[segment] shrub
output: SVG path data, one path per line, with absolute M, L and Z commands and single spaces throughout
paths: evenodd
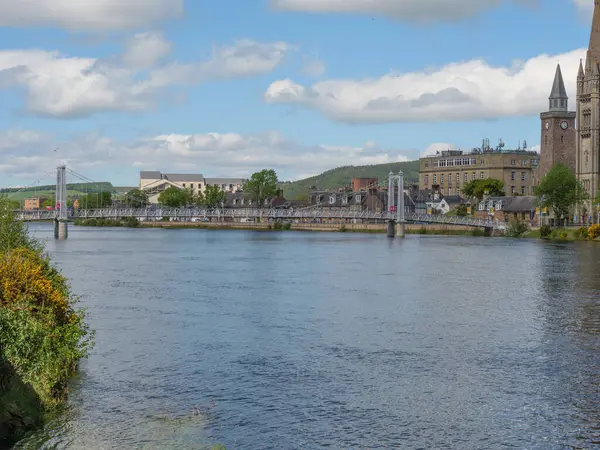
M 341 233 L 347 232 L 347 228 L 343 223 L 338 230 L 339 232 L 343 232 Z
M 279 231 L 283 229 L 283 224 L 280 222 L 275 222 L 273 225 L 273 229 Z
M 139 226 L 139 220 L 135 217 L 128 217 L 124 219 L 123 220 L 123 225 L 127 227 L 132 227 L 134 228 Z
M 552 229 L 550 225 L 545 224 L 540 227 L 540 235 L 542 238 L 546 238 L 550 236 L 552 232 Z
M 566 231 L 561 231 L 560 235 L 561 239 L 568 239 L 568 232 Z
M 283 224 L 283 230 L 291 230 L 291 223 L 287 222 L 288 223 Z
M 529 230 L 529 226 L 525 222 L 516 220 L 510 222 L 508 227 L 506 231 L 506 235 L 510 237 L 520 237 Z
M 600 224 L 593 224 L 595 225 L 591 225 L 588 230 L 588 237 L 593 240 L 599 237 L 600 237 Z
M 580 239 L 587 239 L 588 237 L 588 228 L 584 226 L 582 226 L 575 231 L 575 238 Z

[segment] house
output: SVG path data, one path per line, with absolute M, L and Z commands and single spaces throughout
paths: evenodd
M 515 196 L 503 209 L 504 221 L 518 220 L 528 222 L 533 226 L 535 224 L 539 221 L 536 205 L 536 197 L 532 196 Z
M 171 187 L 179 189 L 190 189 L 194 194 L 203 193 L 207 186 L 217 186 L 222 190 L 226 192 L 236 192 L 242 189 L 244 180 L 239 178 L 206 178 L 201 174 L 169 174 L 158 171 L 141 171 L 140 174 L 139 188 L 148 194 L 150 203 L 154 204 L 158 204 L 158 198 L 163 191 Z
M 26 211 L 38 210 L 41 209 L 41 205 L 43 201 L 40 197 L 33 197 L 31 198 L 27 198 L 24 200 L 24 204 L 23 209 Z

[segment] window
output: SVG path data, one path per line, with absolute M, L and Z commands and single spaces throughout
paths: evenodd
M 342 199 L 342 203 L 343 205 L 347 205 L 348 203 L 348 196 L 343 196 Z
M 447 166 L 452 167 L 450 166 L 454 166 L 454 160 L 448 160 L 447 162 Z
M 459 158 L 455 160 L 455 166 L 461 166 L 462 164 L 462 159 Z
M 485 164 L 485 160 L 483 159 L 481 159 L 480 162 L 481 165 L 484 165 Z
M 470 164 L 472 165 L 476 165 L 476 158 L 471 158 L 470 160 Z
M 475 180 L 476 180 L 476 173 L 474 172 L 472 172 L 472 181 Z
M 544 139 L 544 142 L 546 146 L 548 143 L 548 136 L 546 135 Z
M 334 195 L 330 195 L 329 198 L 329 202 L 330 204 L 334 204 L 336 201 L 336 196 Z
M 514 181 L 515 179 L 515 172 L 511 172 L 511 180 Z
M 468 181 L 468 173 L 464 173 L 464 182 L 467 183 Z
M 434 161 L 433 163 L 433 167 L 435 168 L 439 167 L 439 163 L 438 161 Z
M 526 179 L 526 174 L 525 172 L 521 172 L 521 181 L 525 181 Z
M 186 186 L 186 184 L 184 183 L 182 185 L 184 189 Z
M 361 195 L 356 195 L 355 197 L 355 201 L 356 203 L 360 203 L 362 199 Z
M 526 160 L 522 160 L 521 164 L 522 164 L 523 167 L 526 167 L 528 165 L 528 161 Z
M 427 162 L 425 162 L 424 167 L 427 168 L 429 167 L 429 163 Z
M 446 167 L 447 165 L 447 161 L 445 160 L 440 160 L 439 163 L 439 167 Z
M 526 191 L 526 187 L 525 186 L 521 186 L 521 194 L 524 195 L 525 195 Z
M 424 180 L 425 180 L 424 184 L 427 185 L 429 184 L 429 175 L 425 175 Z
M 484 172 L 480 172 L 480 179 L 482 179 L 483 181 L 484 177 Z
M 433 184 L 437 184 L 437 175 L 433 175 Z
M 515 186 L 511 186 L 511 193 L 513 193 L 514 195 L 515 191 Z
M 459 184 L 460 182 L 460 173 L 457 173 L 456 176 L 456 183 Z
M 467 166 L 469 165 L 469 158 L 463 158 L 462 163 L 462 165 Z
M 517 165 L 516 164 L 516 160 L 511 160 L 511 163 L 509 163 L 513 166 Z
M 561 135 L 561 143 L 564 143 L 564 136 Z
M 441 174 L 440 177 L 440 184 L 443 185 L 444 183 L 444 174 Z

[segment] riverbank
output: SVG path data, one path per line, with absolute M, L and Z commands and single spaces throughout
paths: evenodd
M 77 369 L 80 360 L 85 357 L 92 344 L 93 333 L 88 331 L 83 311 L 75 307 L 76 302 L 70 290 L 68 282 L 53 265 L 44 251 L 43 245 L 28 234 L 25 224 L 15 218 L 5 199 L 0 198 L 0 449 L 10 448 L 28 433 L 43 425 L 45 414 L 63 404 L 67 396 L 69 378 Z
M 350 224 L 328 223 L 304 223 L 282 224 L 226 222 L 162 222 L 140 222 L 138 227 L 145 228 L 186 229 L 244 230 L 263 231 L 303 231 L 326 232 L 371 233 L 382 234 L 386 232 L 386 224 Z M 406 234 L 433 235 L 451 235 L 484 236 L 484 231 L 478 228 L 453 225 L 432 225 L 406 224 Z
M 530 239 L 541 239 L 550 241 L 565 242 L 583 241 L 592 242 L 600 242 L 600 236 L 597 235 L 597 228 L 589 227 L 580 227 L 576 228 L 568 228 L 534 229 L 525 233 L 520 237 Z

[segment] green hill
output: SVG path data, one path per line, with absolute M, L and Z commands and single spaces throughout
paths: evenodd
M 319 190 L 325 190 L 336 189 L 351 185 L 352 178 L 371 178 L 386 179 L 390 171 L 397 173 L 400 169 L 404 173 L 406 182 L 418 182 L 419 166 L 419 161 L 404 162 L 362 166 L 347 166 L 341 167 L 327 171 L 319 175 L 293 182 L 286 182 L 281 184 L 286 199 L 294 199 L 303 198 L 309 191 L 313 185 Z

